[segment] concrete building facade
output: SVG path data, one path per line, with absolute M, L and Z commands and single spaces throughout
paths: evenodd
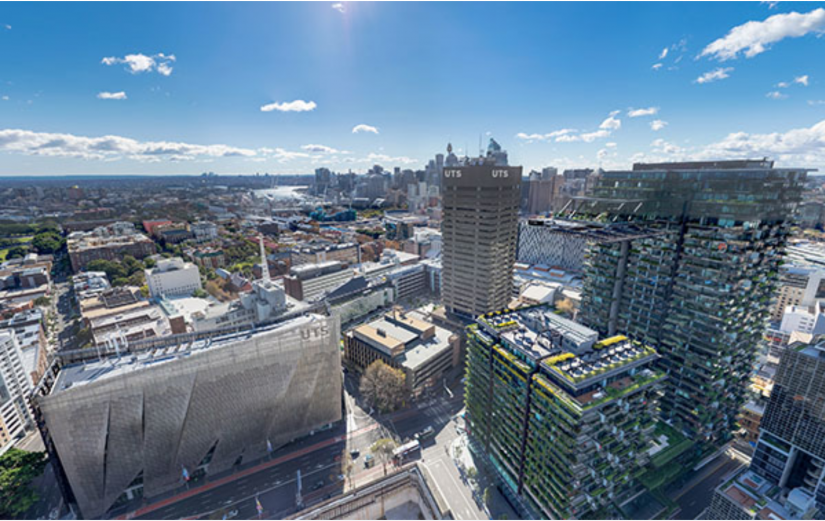
M 198 266 L 188 262 L 184 262 L 181 258 L 171 258 L 158 260 L 156 267 L 145 270 L 145 278 L 152 298 L 160 298 L 172 296 L 190 295 L 197 290 L 202 288 Z
M 424 320 L 423 316 L 415 312 L 403 312 L 395 310 L 374 321 L 359 326 L 344 335 L 345 361 L 347 366 L 362 373 L 369 365 L 378 360 L 405 372 L 407 386 L 414 397 L 419 396 L 428 389 L 441 384 L 444 377 L 454 368 L 458 367 L 460 362 L 460 338 L 449 331 Z
M 228 471 L 244 461 L 252 461 L 267 454 L 267 444 L 275 448 L 342 418 L 342 374 L 340 369 L 339 324 L 335 318 L 308 315 L 260 330 L 196 341 L 190 347 L 158 349 L 132 353 L 128 356 L 63 366 L 49 389 L 35 399 L 42 419 L 42 429 L 68 481 L 73 498 L 85 518 L 101 517 L 114 505 L 138 493 L 150 499 L 181 486 L 183 473 L 193 477 Z
M 442 175 L 443 197 L 443 221 L 442 225 L 443 247 L 442 300 L 449 313 L 472 317 L 506 306 L 511 296 L 516 247 L 522 168 L 502 166 L 489 162 L 478 164 L 445 168 Z

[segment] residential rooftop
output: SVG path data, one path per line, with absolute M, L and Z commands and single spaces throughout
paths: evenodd
M 645 368 L 659 357 L 653 349 L 620 335 L 598 340 L 598 333 L 587 327 L 558 315 L 546 303 L 514 310 L 508 309 L 483 315 L 477 320 L 481 327 L 475 332 L 490 342 L 497 338 L 518 355 L 514 363 L 524 364 L 526 360 L 542 369 L 540 377 L 548 380 L 574 397 L 582 406 L 633 390 L 648 382 L 659 378 L 663 375 Z

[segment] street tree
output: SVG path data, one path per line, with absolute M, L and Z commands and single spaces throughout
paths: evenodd
M 375 408 L 384 413 L 393 411 L 402 406 L 407 397 L 406 378 L 403 371 L 393 368 L 379 359 L 368 366 L 361 378 L 360 387 L 360 392 L 370 406 Z
M 33 479 L 41 475 L 45 469 L 46 461 L 44 452 L 27 452 L 12 447 L 0 457 L 0 517 L 5 519 L 20 517 L 34 505 L 40 497 L 30 486 Z
M 390 438 L 383 438 L 376 441 L 371 448 L 371 452 L 382 462 L 385 477 L 387 473 L 387 464 L 390 460 L 394 451 L 397 446 L 396 442 Z

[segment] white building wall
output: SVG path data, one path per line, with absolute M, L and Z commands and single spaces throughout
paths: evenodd
M 12 330 L 0 331 L 0 420 L 3 424 L 0 428 L 3 432 L 0 436 L 0 455 L 9 449 L 21 435 L 33 427 L 33 418 L 27 401 L 32 389 L 30 377 L 25 368 L 22 359 L 22 354 Z
M 159 298 L 169 296 L 191 295 L 195 291 L 202 288 L 198 267 L 191 263 L 184 262 L 177 258 L 159 262 L 156 268 L 145 270 L 146 280 L 152 298 Z

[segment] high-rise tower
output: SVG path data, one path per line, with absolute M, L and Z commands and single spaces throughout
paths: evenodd
M 699 439 L 722 441 L 729 437 L 743 400 L 753 361 L 767 321 L 786 239 L 806 174 L 806 169 L 778 169 L 768 160 L 635 164 L 633 170 L 604 172 L 594 191 L 594 198 L 580 202 L 574 211 L 613 221 L 632 221 L 658 231 L 662 234 L 628 243 L 593 245 L 588 254 L 580 320 L 603 334 L 624 333 L 658 349 L 663 358 L 662 364 L 669 374 L 661 404 L 662 415 Z
M 512 281 L 517 241 L 518 211 L 521 186 L 522 167 L 501 166 L 493 156 L 474 160 L 464 166 L 445 166 L 442 175 L 443 197 L 443 276 L 442 297 L 447 311 L 468 317 L 472 317 L 507 306 L 512 293 Z M 498 157 L 506 157 L 506 153 L 498 150 Z

